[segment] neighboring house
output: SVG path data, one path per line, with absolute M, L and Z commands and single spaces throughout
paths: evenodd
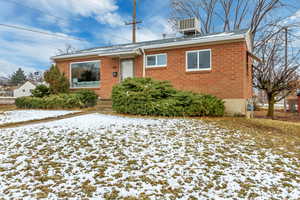
M 287 98 L 288 109 L 290 112 L 294 112 L 298 111 L 300 114 L 300 88 L 299 88 L 290 95 Z
M 13 97 L 19 98 L 17 97 L 31 96 L 32 93 L 30 92 L 36 88 L 36 85 L 29 81 L 25 82 L 24 84 L 17 88 L 13 90 Z
M 105 47 L 100 47 L 78 51 L 74 53 L 55 56 L 51 58 L 62 72 L 70 79 L 71 89 L 88 88 L 95 91 L 102 99 L 110 99 L 113 86 L 128 77 L 150 77 L 159 80 L 165 80 L 169 81 L 178 89 L 202 93 L 212 94 L 220 98 L 224 99 L 227 112 L 233 114 L 237 113 L 242 114 L 246 114 L 247 103 L 252 97 L 252 63 L 253 59 L 257 59 L 251 52 L 252 37 L 247 30 L 239 30 L 239 31 L 220 33 L 198 36 L 188 36 L 151 41 Z

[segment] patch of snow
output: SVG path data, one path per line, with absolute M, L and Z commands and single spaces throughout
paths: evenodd
M 0 125 L 10 123 L 23 122 L 33 120 L 38 120 L 48 118 L 61 116 L 73 113 L 79 112 L 80 111 L 75 111 L 57 110 L 16 110 L 12 111 L 8 111 L 1 113 L 0 114 Z

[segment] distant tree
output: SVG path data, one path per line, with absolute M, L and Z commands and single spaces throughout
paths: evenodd
M 63 93 L 67 93 L 69 90 L 70 85 L 68 80 L 63 73 L 61 73 L 56 65 L 52 65 L 50 69 L 49 70 L 45 72 L 44 77 L 45 81 L 50 84 L 49 85 L 50 93 L 53 94 Z
M 13 85 L 17 85 L 25 83 L 26 79 L 26 76 L 24 72 L 20 67 L 16 72 L 14 72 L 10 79 L 10 81 Z

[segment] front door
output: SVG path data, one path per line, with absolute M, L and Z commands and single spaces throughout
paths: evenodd
M 121 63 L 121 81 L 125 79 L 130 77 L 134 77 L 134 67 L 133 60 L 122 60 Z

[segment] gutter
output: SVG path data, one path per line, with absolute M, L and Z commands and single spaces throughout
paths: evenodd
M 103 54 L 98 54 L 98 56 L 118 56 L 132 54 L 140 55 L 140 52 L 136 49 L 132 51 L 120 52 L 109 53 Z
M 144 48 L 140 48 L 141 51 L 143 55 L 143 67 L 142 76 L 145 77 L 146 75 L 145 64 L 146 60 L 146 56 Z

